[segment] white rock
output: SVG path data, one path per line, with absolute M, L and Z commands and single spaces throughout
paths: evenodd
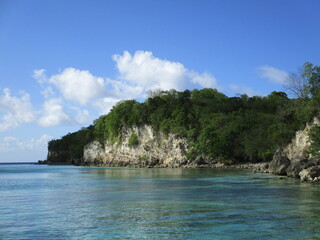
M 178 137 L 174 134 L 170 134 L 166 136 L 163 134 L 154 135 L 153 130 L 151 126 L 145 125 L 140 127 L 126 128 L 122 131 L 121 143 L 113 143 L 105 142 L 104 147 L 99 142 L 95 141 L 87 145 L 84 150 L 84 165 L 111 166 L 127 166 L 146 167 L 150 166 L 167 167 L 178 167 L 187 161 L 185 154 L 188 150 L 189 146 L 188 147 L 187 139 Z M 129 147 L 128 142 L 133 132 L 138 136 L 139 144 L 135 147 Z

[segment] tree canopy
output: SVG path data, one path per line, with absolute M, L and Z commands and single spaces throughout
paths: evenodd
M 302 66 L 298 68 L 297 72 L 293 73 L 290 74 L 285 84 L 285 89 L 296 98 L 306 99 L 310 97 L 314 97 L 319 96 L 320 90 L 320 67 L 309 62 L 305 62 Z
M 59 151 L 66 158 L 82 158 L 84 146 L 95 139 L 103 144 L 107 141 L 112 143 L 121 141 L 122 129 L 135 126 L 151 125 L 155 133 L 161 133 L 165 135 L 172 133 L 187 139 L 191 147 L 186 157 L 193 158 L 200 156 L 207 156 L 214 160 L 251 161 L 269 160 L 277 148 L 286 145 L 293 137 L 296 131 L 304 127 L 306 122 L 310 121 L 315 116 L 319 115 L 320 109 L 320 67 L 307 62 L 296 72 L 290 75 L 286 84 L 288 92 L 297 98 L 290 99 L 285 92 L 273 92 L 264 97 L 256 96 L 250 97 L 245 94 L 235 97 L 228 97 L 215 89 L 210 88 L 187 90 L 180 92 L 175 90 L 165 91 L 159 90 L 149 91 L 147 99 L 142 103 L 135 100 L 128 100 L 117 103 L 108 114 L 100 117 L 92 125 L 77 132 L 68 134 L 60 139 L 49 141 L 48 151 Z M 311 150 L 314 156 L 320 148 L 319 128 L 314 128 L 310 134 L 312 145 Z M 140 143 L 137 134 L 131 134 L 129 146 L 134 147 Z M 55 162 L 58 159 L 50 159 Z
M 306 121 L 310 121 L 317 111 L 314 107 L 314 98 L 301 101 L 297 99 L 289 99 L 285 92 L 273 92 L 265 97 L 241 95 L 236 97 L 228 97 L 214 89 L 206 88 L 199 90 L 187 90 L 180 92 L 175 90 L 165 91 L 158 91 L 150 95 L 146 101 L 141 103 L 134 100 L 122 101 L 115 105 L 110 112 L 94 121 L 93 125 L 71 134 L 67 134 L 59 140 L 52 140 L 49 144 L 49 150 L 65 152 L 71 158 L 82 158 L 83 148 L 86 144 L 95 139 L 102 143 L 106 141 L 113 142 L 121 141 L 122 128 L 145 125 L 151 125 L 156 133 L 168 134 L 173 133 L 186 138 L 191 147 L 187 155 L 190 159 L 199 156 L 210 156 L 213 160 L 252 161 L 269 160 L 277 148 L 286 144 L 291 140 L 297 130 L 303 127 Z M 129 146 L 136 146 L 139 142 L 138 136 L 133 135 Z

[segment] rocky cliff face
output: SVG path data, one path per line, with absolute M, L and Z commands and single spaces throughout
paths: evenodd
M 94 166 L 119 166 L 142 167 L 179 167 L 188 164 L 188 161 L 185 155 L 189 148 L 188 144 L 186 139 L 177 137 L 174 133 L 167 136 L 160 134 L 155 135 L 152 128 L 146 125 L 144 126 L 123 129 L 120 143 L 114 143 L 106 142 L 103 144 L 98 143 L 100 142 L 95 141 L 87 145 L 84 150 L 84 154 L 83 165 Z M 138 137 L 138 144 L 135 146 L 129 146 L 129 141 L 130 137 L 134 132 Z
M 318 118 L 314 118 L 312 123 L 306 125 L 305 129 L 297 132 L 295 137 L 290 144 L 283 149 L 279 149 L 275 154 L 272 161 L 267 165 L 267 167 L 259 171 L 267 172 L 278 175 L 286 175 L 290 177 L 300 178 L 303 181 L 320 181 L 320 161 L 310 156 L 308 152 L 310 144 L 308 137 L 309 132 L 313 125 L 320 125 L 320 122 Z
M 308 151 L 310 144 L 308 137 L 309 132 L 312 126 L 315 125 L 320 125 L 319 119 L 318 118 L 314 118 L 313 122 L 311 124 L 307 123 L 305 129 L 297 132 L 295 137 L 292 141 L 287 147 L 283 149 L 283 151 L 282 155 L 284 155 L 288 158 L 292 160 L 301 159 L 311 158 L 311 156 L 309 156 Z
M 160 133 L 155 134 L 151 126 L 146 125 L 138 127 L 126 128 L 122 129 L 121 140 L 115 143 L 107 142 L 102 144 L 97 141 L 93 141 L 84 148 L 84 155 L 83 159 L 70 159 L 65 152 L 48 152 L 48 164 L 70 164 L 90 166 L 121 167 L 214 167 L 212 168 L 224 167 L 254 168 L 256 172 L 262 172 L 299 178 L 303 181 L 320 181 L 320 160 L 312 158 L 308 153 L 308 149 L 310 145 L 308 135 L 310 130 L 313 125 L 320 125 L 320 120 L 316 117 L 311 124 L 307 124 L 304 130 L 297 132 L 295 137 L 287 147 L 278 150 L 275 154 L 271 162 L 247 165 L 227 165 L 217 163 L 211 159 L 204 157 L 198 157 L 195 159 L 187 159 L 186 154 L 190 148 L 186 138 L 181 138 L 174 134 L 165 135 Z M 133 133 L 138 137 L 138 141 L 134 146 L 130 146 L 129 140 Z

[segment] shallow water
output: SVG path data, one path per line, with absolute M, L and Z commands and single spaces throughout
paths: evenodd
M 0 239 L 176 239 L 320 239 L 320 184 L 301 183 L 294 179 L 279 180 L 278 177 L 238 170 L 200 169 L 140 169 L 118 168 L 97 168 L 66 166 L 26 165 L 0 165 Z

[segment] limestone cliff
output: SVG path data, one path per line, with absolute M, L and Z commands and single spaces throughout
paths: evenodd
M 302 159 L 311 158 L 311 156 L 309 156 L 308 151 L 310 144 L 308 137 L 309 132 L 312 126 L 315 125 L 320 125 L 319 119 L 315 117 L 312 123 L 307 123 L 305 128 L 302 130 L 297 132 L 295 137 L 292 141 L 287 147 L 283 149 L 283 153 L 281 153 L 287 157 L 287 158 L 291 160 Z
M 112 142 L 107 141 L 103 143 L 96 141 L 91 142 L 85 146 L 82 159 L 73 159 L 64 151 L 48 153 L 48 164 L 69 164 L 89 166 L 120 167 L 211 167 L 215 168 L 220 167 L 229 167 L 226 163 L 218 163 L 207 157 L 200 156 L 195 159 L 187 159 L 186 154 L 190 148 L 187 139 L 179 137 L 177 134 L 169 134 L 155 133 L 151 126 L 145 125 L 139 127 L 127 128 L 123 128 L 118 141 Z M 318 118 L 315 118 L 313 122 L 306 125 L 305 129 L 297 132 L 295 137 L 289 145 L 284 148 L 277 151 L 270 163 L 248 164 L 241 165 L 233 164 L 230 167 L 247 168 L 255 168 L 255 171 L 270 173 L 278 175 L 285 175 L 291 177 L 299 178 L 304 181 L 320 181 L 320 160 L 312 158 L 308 152 L 310 144 L 308 137 L 309 131 L 314 124 L 320 125 Z M 138 140 L 134 145 L 129 143 L 132 135 L 136 135 Z
M 188 164 L 188 161 L 186 157 L 186 153 L 189 147 L 186 138 L 181 138 L 174 134 L 170 134 L 167 136 L 161 133 L 155 134 L 151 126 L 145 125 L 140 127 L 123 128 L 120 141 L 115 143 L 111 143 L 107 141 L 103 144 L 96 141 L 92 142 L 85 147 L 84 152 L 83 165 L 94 166 L 119 166 L 142 167 L 179 167 Z M 132 134 L 136 134 L 138 137 L 138 143 L 134 146 L 129 146 L 129 139 Z
M 288 146 L 282 149 L 279 149 L 275 154 L 272 161 L 268 164 L 266 168 L 257 170 L 260 171 L 267 172 L 278 175 L 286 175 L 290 177 L 300 178 L 303 181 L 320 181 L 320 161 L 309 154 L 310 141 L 308 136 L 311 128 L 315 125 L 320 125 L 319 119 L 315 117 L 312 123 L 308 123 L 304 129 L 297 132 L 295 137 Z

